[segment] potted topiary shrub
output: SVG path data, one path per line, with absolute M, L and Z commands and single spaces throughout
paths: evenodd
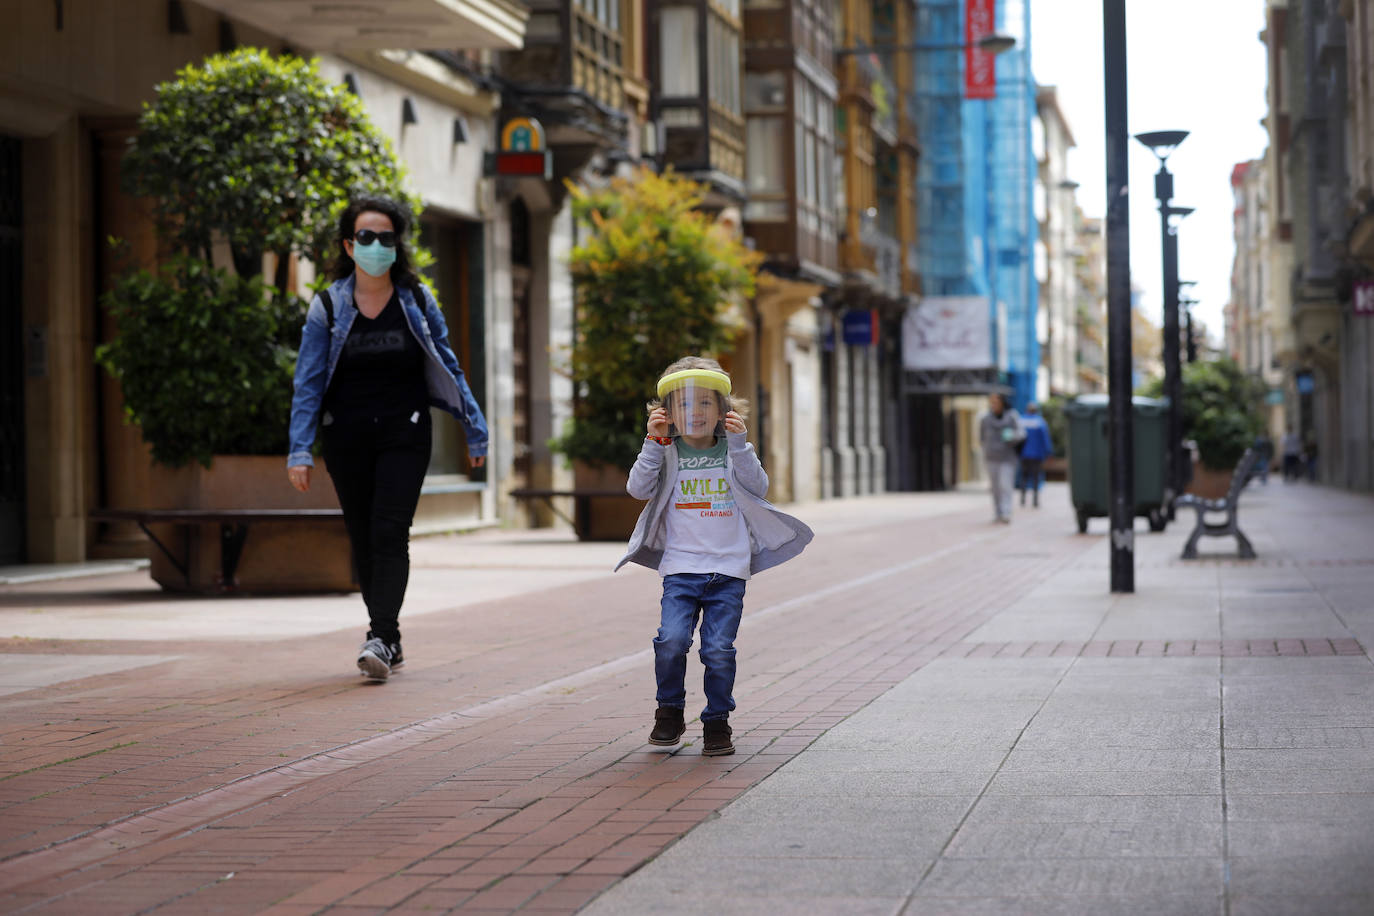
M 306 302 L 297 293 L 293 269 L 304 259 L 322 267 L 338 213 L 352 194 L 368 190 L 419 203 L 406 193 L 388 140 L 370 124 L 357 96 L 322 79 L 316 62 L 247 48 L 184 68 L 146 103 L 121 169 L 124 188 L 146 201 L 156 226 L 163 263 L 131 266 L 103 296 L 103 306 L 113 318 L 117 333 L 96 350 L 97 361 L 118 381 L 127 420 L 137 425 L 158 470 L 155 508 L 317 508 L 337 506 L 328 481 L 305 497 L 283 483 L 293 369 Z M 240 565 L 243 587 L 256 589 L 350 587 L 349 552 L 341 525 L 302 521 L 254 530 Z M 155 551 L 153 576 L 166 587 L 215 588 L 219 526 L 192 529 L 186 580 Z
M 626 475 L 640 450 L 645 435 L 646 403 L 662 370 L 679 357 L 694 354 L 718 357 L 727 351 L 740 330 L 727 319 L 731 305 L 752 294 L 759 257 L 700 209 L 704 188 L 669 171 L 660 175 L 643 168 L 631 177 L 614 179 L 607 187 L 588 191 L 571 185 L 573 214 L 586 234 L 568 258 L 576 296 L 576 335 L 568 367 L 576 391 L 572 420 L 551 446 L 574 463 L 576 489 L 623 492 Z M 625 538 L 631 532 L 640 504 L 627 497 L 592 500 L 592 516 L 578 533 L 583 538 Z
M 1195 442 L 1197 455 L 1191 482 L 1185 491 L 1207 498 L 1222 498 L 1229 488 L 1234 467 L 1264 428 L 1262 408 L 1265 386 L 1261 380 L 1245 374 L 1234 360 L 1223 358 L 1204 362 L 1185 363 L 1182 369 L 1181 423 L 1183 438 Z M 1161 397 L 1163 389 L 1162 380 L 1155 379 L 1141 392 L 1148 396 Z
M 1064 413 L 1064 406 L 1067 400 L 1063 395 L 1053 395 L 1039 405 L 1040 412 L 1047 425 L 1054 451 L 1052 455 L 1044 461 L 1045 479 L 1052 481 L 1067 481 L 1067 459 L 1066 454 L 1068 438 L 1068 423 Z

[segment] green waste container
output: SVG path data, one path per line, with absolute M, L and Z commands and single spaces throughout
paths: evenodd
M 1065 405 L 1064 412 L 1068 420 L 1068 473 L 1071 497 L 1076 513 L 1079 533 L 1086 532 L 1089 518 L 1110 516 L 1109 482 L 1108 396 L 1104 394 L 1081 395 Z M 1164 498 L 1167 400 L 1133 397 L 1132 402 L 1134 425 L 1134 515 L 1147 517 L 1151 531 L 1162 531 L 1168 521 Z

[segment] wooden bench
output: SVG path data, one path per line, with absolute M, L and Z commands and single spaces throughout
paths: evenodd
M 134 522 L 185 579 L 189 589 L 191 582 L 189 559 L 191 526 L 217 523 L 220 527 L 220 568 L 217 584 L 222 591 L 233 591 L 237 586 L 237 568 L 251 525 L 259 523 L 329 520 L 343 521 L 342 510 L 335 508 L 309 509 L 149 509 L 105 508 L 88 511 L 88 518 L 98 521 Z M 171 525 L 183 529 L 183 541 L 180 559 L 148 526 L 156 524 Z
M 591 521 L 591 501 L 596 498 L 607 498 L 611 497 L 629 498 L 624 488 L 583 488 L 563 489 L 541 488 L 518 488 L 510 491 L 508 495 L 517 500 L 542 500 L 556 516 L 571 525 L 580 537 L 585 537 L 590 528 Z M 560 497 L 572 498 L 574 502 L 574 517 L 570 518 L 555 505 L 553 500 Z
M 1247 449 L 1234 470 L 1229 490 L 1223 499 L 1207 499 L 1191 494 L 1182 494 L 1173 502 L 1176 508 L 1192 507 L 1197 511 L 1197 522 L 1182 552 L 1182 559 L 1194 559 L 1198 558 L 1197 543 L 1202 536 L 1223 536 L 1234 535 L 1238 543 L 1239 557 L 1246 559 L 1256 558 L 1256 554 L 1248 539 L 1239 528 L 1237 518 L 1237 505 L 1239 496 L 1249 479 L 1252 471 L 1260 456 L 1254 449 Z M 1222 523 L 1208 523 L 1204 516 L 1209 513 L 1226 513 L 1226 520 Z

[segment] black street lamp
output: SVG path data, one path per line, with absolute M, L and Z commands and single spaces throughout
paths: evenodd
M 1154 179 L 1161 220 L 1164 313 L 1163 324 L 1164 391 L 1169 401 L 1167 420 L 1166 450 L 1165 501 L 1169 519 L 1174 519 L 1173 499 L 1182 491 L 1184 485 L 1181 418 L 1182 387 L 1181 382 L 1177 228 L 1172 217 L 1184 217 L 1193 212 L 1192 208 L 1172 206 L 1173 177 L 1167 168 L 1167 158 L 1188 135 L 1188 131 L 1158 131 L 1135 135 L 1136 139 L 1151 150 L 1159 160 L 1160 168 Z
M 1126 31 L 1125 0 L 1103 0 L 1103 41 L 1105 124 L 1107 293 L 1108 305 L 1108 424 L 1110 547 L 1110 588 L 1113 593 L 1134 593 L 1134 426 L 1131 386 L 1132 379 L 1131 310 L 1127 104 Z
M 1199 300 L 1188 298 L 1180 298 L 1180 305 L 1183 310 L 1185 328 L 1184 332 L 1185 360 L 1190 364 L 1197 361 L 1197 347 L 1193 327 L 1192 306 L 1199 304 Z M 1196 281 L 1187 281 L 1181 280 L 1177 282 L 1180 288 L 1195 285 Z

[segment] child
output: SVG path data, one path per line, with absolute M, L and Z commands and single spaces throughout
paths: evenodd
M 685 730 L 686 668 L 694 628 L 700 618 L 700 658 L 704 666 L 703 756 L 734 754 L 728 717 L 735 706 L 732 694 L 736 671 L 734 641 L 741 619 L 745 584 L 750 575 L 799 555 L 814 533 L 800 521 L 774 508 L 764 499 L 769 481 L 746 435 L 742 402 L 732 397 L 730 378 L 715 360 L 689 356 L 670 365 L 657 384 L 658 399 L 650 403 L 645 444 L 628 477 L 627 492 L 636 498 L 648 500 L 617 569 L 631 561 L 657 570 L 663 578 L 660 627 L 654 642 L 658 706 L 649 743 L 660 746 L 677 746 Z

